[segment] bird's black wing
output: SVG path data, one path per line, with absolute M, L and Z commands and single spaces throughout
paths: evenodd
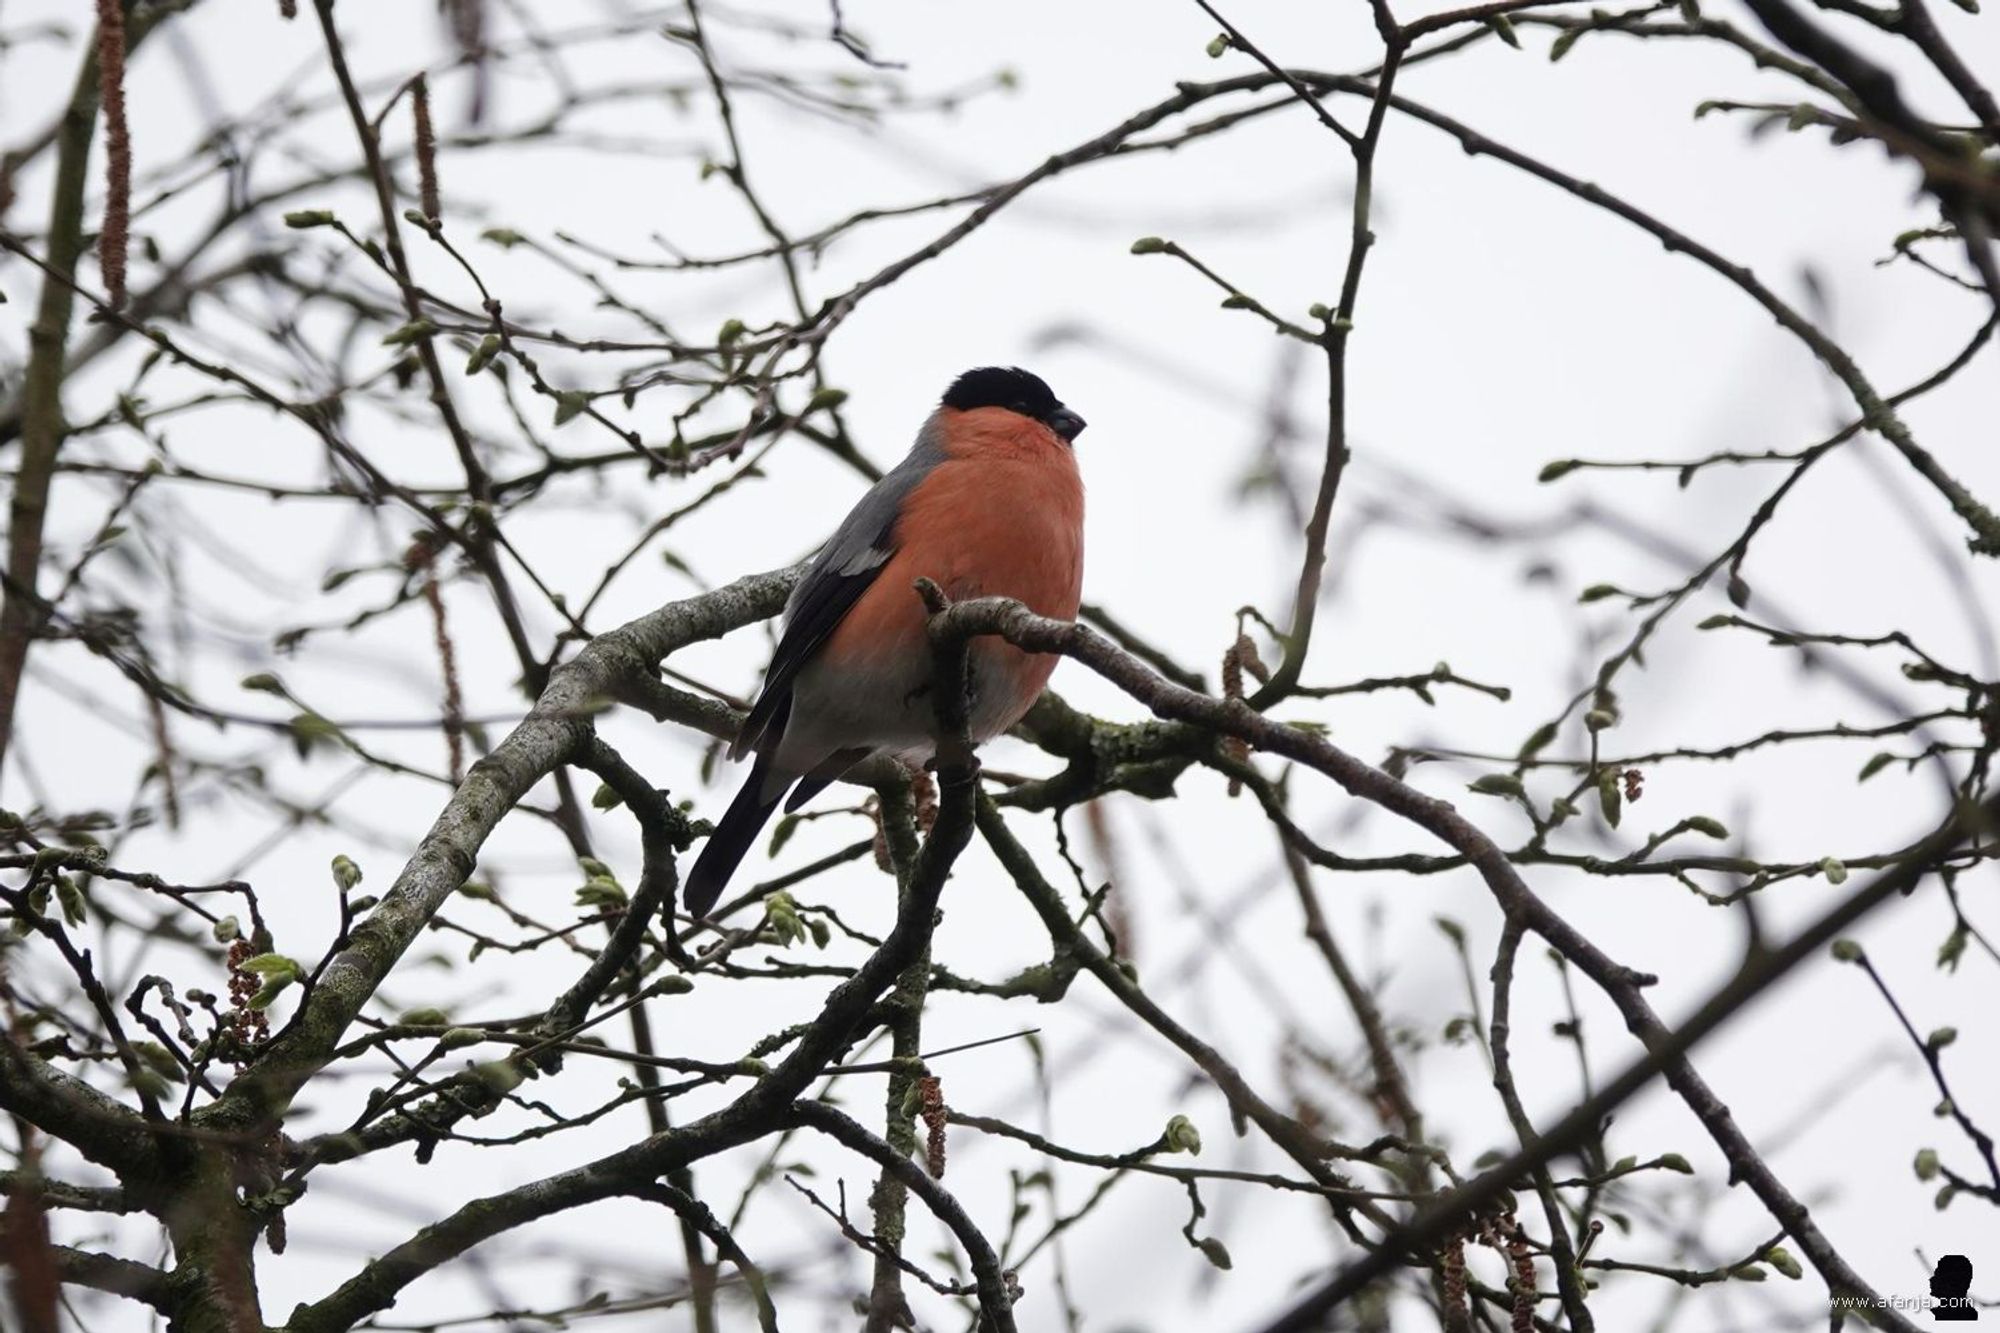
M 944 457 L 926 430 L 903 462 L 880 479 L 860 500 L 815 559 L 788 603 L 785 627 L 760 693 L 731 748 L 732 760 L 763 744 L 769 731 L 783 732 L 780 720 L 790 702 L 792 682 L 874 580 L 895 551 L 895 529 L 908 496 Z

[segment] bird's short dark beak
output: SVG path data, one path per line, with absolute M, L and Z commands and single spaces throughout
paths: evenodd
M 1066 407 L 1058 407 L 1047 420 L 1049 427 L 1065 441 L 1073 441 L 1084 430 L 1087 423 L 1076 413 Z

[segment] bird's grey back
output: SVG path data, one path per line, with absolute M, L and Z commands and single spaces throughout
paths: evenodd
M 945 457 L 941 427 L 934 416 L 920 429 L 910 452 L 860 499 L 820 551 L 787 603 L 787 620 L 795 616 L 802 605 L 829 579 L 863 576 L 887 561 L 892 552 L 893 529 L 908 496 Z

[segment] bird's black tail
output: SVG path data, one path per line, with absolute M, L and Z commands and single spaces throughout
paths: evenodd
M 707 841 L 685 881 L 683 900 L 685 909 L 694 917 L 702 917 L 714 906 L 729 879 L 793 783 L 791 779 L 772 773 L 769 752 L 758 753 L 750 774 Z

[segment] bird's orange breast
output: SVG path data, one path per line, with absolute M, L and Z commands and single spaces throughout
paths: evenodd
M 946 459 L 909 493 L 894 532 L 895 553 L 831 636 L 825 650 L 831 660 L 848 661 L 925 651 L 925 613 L 912 585 L 919 576 L 931 578 L 954 600 L 985 596 L 1015 598 L 1040 615 L 1073 620 L 1079 608 L 1082 576 L 1083 488 L 1072 450 L 1046 427 L 1001 408 L 942 411 L 936 423 Z M 1007 715 L 993 718 L 1002 731 L 1033 703 L 1056 663 L 1052 657 L 1027 653 L 990 637 L 975 644 L 975 671 L 992 690 L 980 702 Z

